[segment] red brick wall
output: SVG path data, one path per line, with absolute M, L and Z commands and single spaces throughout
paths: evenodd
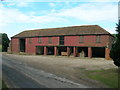
M 36 45 L 35 41 L 36 43 L 35 38 L 31 38 L 31 43 L 29 43 L 29 38 L 26 38 L 26 53 L 31 54 L 35 54 L 35 43 Z
M 38 43 L 38 38 L 35 38 L 34 41 L 36 44 L 36 45 L 45 46 L 54 46 L 59 45 L 59 37 L 51 37 L 52 39 L 52 43 L 48 43 L 48 38 L 50 37 L 42 37 L 42 43 Z
M 90 35 L 92 36 L 84 36 L 84 43 L 79 43 L 79 36 L 65 36 L 65 46 L 88 46 L 86 47 L 91 46 L 97 46 L 102 47 L 103 46 L 107 46 L 107 44 L 109 41 L 109 36 L 105 35 L 100 36 L 101 42 L 102 43 L 96 43 L 96 36 Z
M 42 37 L 42 43 L 38 43 L 38 39 L 39 38 L 35 37 L 33 38 L 32 39 L 32 43 L 29 43 L 29 38 L 26 38 L 26 53 L 33 54 L 37 53 L 36 52 L 36 46 L 55 46 L 59 44 L 59 37 L 52 37 L 52 43 L 50 43 L 52 44 L 48 43 L 48 37 Z
M 12 46 L 11 44 L 11 49 L 12 53 L 19 53 L 19 39 L 17 38 L 12 38 L 11 42 Z
M 111 49 L 107 48 L 105 50 L 105 59 L 107 60 L 111 60 L 110 55 L 110 50 Z
M 92 36 L 84 36 L 84 43 L 79 43 L 79 36 L 65 36 L 65 42 L 64 40 L 65 46 L 84 46 L 82 47 L 86 46 L 84 47 L 95 46 L 104 47 L 110 44 L 108 44 L 109 42 L 109 38 L 111 38 L 107 35 L 105 35 L 101 36 L 101 43 L 96 43 L 96 36 L 90 35 Z M 33 39 L 32 37 L 32 43 L 29 43 L 29 38 L 26 38 L 26 51 L 25 49 L 26 53 L 33 54 L 37 53 L 36 52 L 36 46 L 58 46 L 59 44 L 59 37 L 52 37 L 52 41 L 51 45 L 49 42 L 48 44 L 48 37 L 42 37 L 42 43 L 38 43 L 38 37 L 34 37 Z M 17 38 L 12 38 L 12 52 L 18 53 L 19 51 L 19 39 Z
M 111 49 L 113 43 L 115 38 L 111 36 L 109 36 L 108 48 Z

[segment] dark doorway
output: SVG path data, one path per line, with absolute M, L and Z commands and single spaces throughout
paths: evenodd
M 78 56 L 83 57 L 88 57 L 88 48 L 86 47 L 78 47 Z
M 25 39 L 20 39 L 20 52 L 25 52 Z
M 92 57 L 96 57 L 105 58 L 105 47 L 93 47 L 92 50 Z
M 58 47 L 58 55 L 62 55 L 62 53 L 67 53 L 67 47 L 63 46 L 62 47 Z
M 48 51 L 47 55 L 54 55 L 54 47 L 50 46 L 51 47 L 47 47 Z
M 70 46 L 69 49 L 70 47 L 70 51 L 69 56 L 74 56 L 73 52 L 74 54 L 73 47 Z
M 42 46 L 36 46 L 36 54 L 39 55 L 43 55 L 44 53 L 44 47 Z

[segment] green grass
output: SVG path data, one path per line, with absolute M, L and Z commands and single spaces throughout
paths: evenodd
M 0 52 L 2 52 L 2 45 L 0 45 Z
M 0 90 L 2 89 L 2 81 L 0 77 Z
M 99 81 L 108 86 L 112 88 L 118 88 L 118 73 L 117 69 L 113 69 L 103 70 L 91 70 L 93 71 L 87 70 L 83 70 L 82 68 L 83 73 L 88 77 L 91 79 Z
M 8 89 L 3 80 L 2 82 L 2 88 L 7 89 Z

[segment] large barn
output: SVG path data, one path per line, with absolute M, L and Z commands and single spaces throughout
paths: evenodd
M 110 59 L 109 52 L 110 54 L 110 49 L 114 38 L 111 34 L 104 29 L 97 25 L 86 25 L 82 26 L 76 26 L 66 27 L 56 28 L 44 29 L 30 30 L 24 31 L 12 37 L 11 38 L 11 46 L 10 44 L 11 52 L 14 53 L 18 53 L 23 52 L 29 54 L 46 55 L 53 55 L 57 56 L 62 55 L 69 56 L 82 57 L 97 58 L 101 57 L 100 58 Z

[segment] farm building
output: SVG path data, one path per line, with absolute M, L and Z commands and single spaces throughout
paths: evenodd
M 97 25 L 86 25 L 82 26 L 76 26 L 66 27 L 56 28 L 44 29 L 30 30 L 24 31 L 12 37 L 11 38 L 11 43 L 10 48 L 12 53 L 18 53 L 23 52 L 29 54 L 46 55 L 56 55 L 54 56 L 61 55 L 69 56 L 82 57 L 87 57 L 91 58 L 94 57 L 98 57 L 103 58 L 110 59 L 109 52 L 110 54 L 110 49 L 114 38 L 111 34 L 104 29 Z

